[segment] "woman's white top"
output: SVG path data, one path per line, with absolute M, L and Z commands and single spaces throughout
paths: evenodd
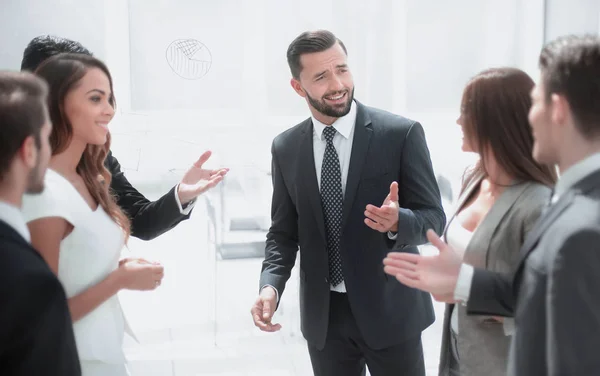
M 48 169 L 45 178 L 45 188 L 42 194 L 25 195 L 23 202 L 23 211 L 26 223 L 40 218 L 55 217 L 63 218 L 73 226 L 72 232 L 61 242 L 58 267 L 58 278 L 61 282 L 68 298 L 74 297 L 103 280 L 118 267 L 121 251 L 124 245 L 124 233 L 118 224 L 99 205 L 96 210 L 92 210 L 84 199 L 70 182 L 53 170 Z M 79 356 L 82 361 L 99 361 L 107 363 L 122 363 L 126 361 L 122 347 L 125 330 L 130 332 L 117 295 L 114 295 L 74 324 L 74 330 Z
M 446 232 L 446 239 L 448 244 L 462 257 L 474 233 L 466 229 L 460 224 L 459 220 L 455 217 L 450 223 L 448 228 Z M 451 327 L 454 332 L 458 334 L 458 310 L 453 308 L 451 318 Z

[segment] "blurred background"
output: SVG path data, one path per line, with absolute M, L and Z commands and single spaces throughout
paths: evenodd
M 106 62 L 112 74 L 119 111 L 111 124 L 114 152 L 130 181 L 149 198 L 157 198 L 168 191 L 205 149 L 214 151 L 208 167 L 230 166 L 231 170 L 222 184 L 197 202 L 191 219 L 157 239 L 146 243 L 132 238 L 123 256 L 141 256 L 164 263 L 166 276 L 161 287 L 152 293 L 122 292 L 121 297 L 126 314 L 139 342 L 128 339 L 126 351 L 133 375 L 189 376 L 194 375 L 312 375 L 309 358 L 299 327 L 297 269 L 292 275 L 275 319 L 283 325 L 281 333 L 264 334 L 254 327 L 248 311 L 256 297 L 266 231 L 270 224 L 270 146 L 274 136 L 310 116 L 306 104 L 289 86 L 290 75 L 285 56 L 288 44 L 304 30 L 325 28 L 334 32 L 347 46 L 358 101 L 417 120 L 423 124 L 446 211 L 451 213 L 464 169 L 476 161 L 474 156 L 461 152 L 461 135 L 456 123 L 462 90 L 469 78 L 487 67 L 514 66 L 525 70 L 537 81 L 537 58 L 543 43 L 563 34 L 600 32 L 600 2 L 596 0 L 245 0 L 0 0 L 0 69 L 18 70 L 24 47 L 36 35 L 51 34 L 77 40 Z M 443 305 L 436 304 L 437 321 L 423 334 L 428 375 L 436 375 Z M 422 253 L 433 252 L 424 245 Z

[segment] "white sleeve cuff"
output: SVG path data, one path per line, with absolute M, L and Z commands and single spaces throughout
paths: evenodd
M 397 233 L 394 233 L 390 231 L 388 231 L 387 235 L 390 240 L 396 240 L 398 235 Z
M 454 293 L 454 298 L 457 302 L 461 302 L 465 305 L 469 298 L 472 281 L 474 272 L 474 268 L 470 265 L 463 263 L 461 266 L 456 285 Z
M 515 332 L 515 325 L 514 318 L 506 317 L 504 318 L 503 319 L 503 326 L 504 334 L 507 336 L 512 336 Z
M 279 295 L 278 291 L 274 286 L 267 284 L 268 285 L 264 285 L 261 289 L 261 292 L 265 287 L 269 287 L 273 288 L 273 289 L 276 293 L 277 299 L 277 303 L 279 303 Z
M 174 193 L 175 195 L 175 199 L 178 206 L 179 210 L 182 215 L 188 215 L 194 207 L 195 205 L 196 199 L 193 200 L 189 202 L 185 209 L 183 209 L 183 208 L 177 193 L 178 192 L 179 184 L 175 187 Z

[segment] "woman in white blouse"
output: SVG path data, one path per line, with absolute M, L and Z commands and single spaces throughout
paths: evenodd
M 109 190 L 111 176 L 103 165 L 110 146 L 109 123 L 114 115 L 115 102 L 111 76 L 105 65 L 89 55 L 64 54 L 49 58 L 35 72 L 49 83 L 49 109 L 53 129 L 50 139 L 53 152 L 46 178 L 44 194 L 25 197 L 23 211 L 29 226 L 33 246 L 38 250 L 61 281 L 65 289 L 73 322 L 78 351 L 84 376 L 107 375 L 115 376 L 128 375 L 122 343 L 127 326 L 117 295 L 121 289 L 152 290 L 161 284 L 164 269 L 159 264 L 136 259 L 119 262 L 120 254 L 129 234 L 129 220 L 116 204 Z

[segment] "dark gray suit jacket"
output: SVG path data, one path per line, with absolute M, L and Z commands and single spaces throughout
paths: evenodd
M 537 221 L 544 206 L 548 201 L 551 191 L 550 187 L 534 182 L 523 182 L 508 188 L 501 194 L 476 230 L 464 253 L 463 261 L 472 266 L 510 275 L 516 267 L 520 259 L 519 250 L 522 246 L 528 233 Z M 511 337 L 506 335 L 502 323 L 489 316 L 467 316 L 466 306 L 448 304 L 445 311 L 440 359 L 439 376 L 450 376 L 449 360 L 451 350 L 450 321 L 453 310 L 458 310 L 459 333 L 458 338 L 458 351 L 460 358 L 460 376 L 506 376 L 506 367 Z M 461 211 L 464 205 L 480 185 L 483 176 L 476 176 L 458 200 L 457 212 Z M 450 224 L 455 218 L 455 214 L 448 222 Z
M 544 213 L 527 238 L 521 250 L 521 261 L 513 279 L 476 268 L 468 304 L 468 313 L 509 316 L 515 313 L 516 331 L 511 346 L 508 369 L 508 375 L 544 375 L 559 376 L 600 375 L 600 357 L 597 352 L 600 347 L 600 169 L 579 182 Z
M 150 240 L 159 236 L 173 228 L 182 221 L 189 218 L 190 214 L 185 215 L 180 213 L 179 206 L 175 198 L 175 187 L 156 201 L 149 200 L 132 186 L 121 170 L 121 166 L 116 158 L 115 158 L 110 151 L 105 160 L 104 165 L 108 169 L 112 176 L 110 187 L 118 205 L 127 215 L 131 221 L 131 235 L 142 240 Z
M 402 285 L 394 278 L 384 274 L 382 260 L 393 247 L 404 252 L 418 253 L 417 245 L 426 243 L 426 230 L 433 229 L 440 234 L 445 224 L 445 217 L 422 126 L 417 122 L 380 110 L 364 106 L 357 102 L 357 116 L 343 207 L 343 229 L 341 249 L 342 265 L 348 297 L 359 328 L 367 344 L 375 350 L 391 346 L 418 335 L 435 320 L 430 295 Z M 267 236 L 267 243 L 259 286 L 273 285 L 282 296 L 299 248 L 301 252 L 300 293 L 301 329 L 307 341 L 321 349 L 324 345 L 328 326 L 330 289 L 324 220 L 313 155 L 313 126 L 310 118 L 274 138 L 272 149 L 272 175 L 273 183 L 272 224 Z M 364 211 L 368 204 L 381 205 L 393 180 L 399 183 L 399 232 L 395 242 L 390 240 L 387 235 L 371 229 L 364 224 Z

